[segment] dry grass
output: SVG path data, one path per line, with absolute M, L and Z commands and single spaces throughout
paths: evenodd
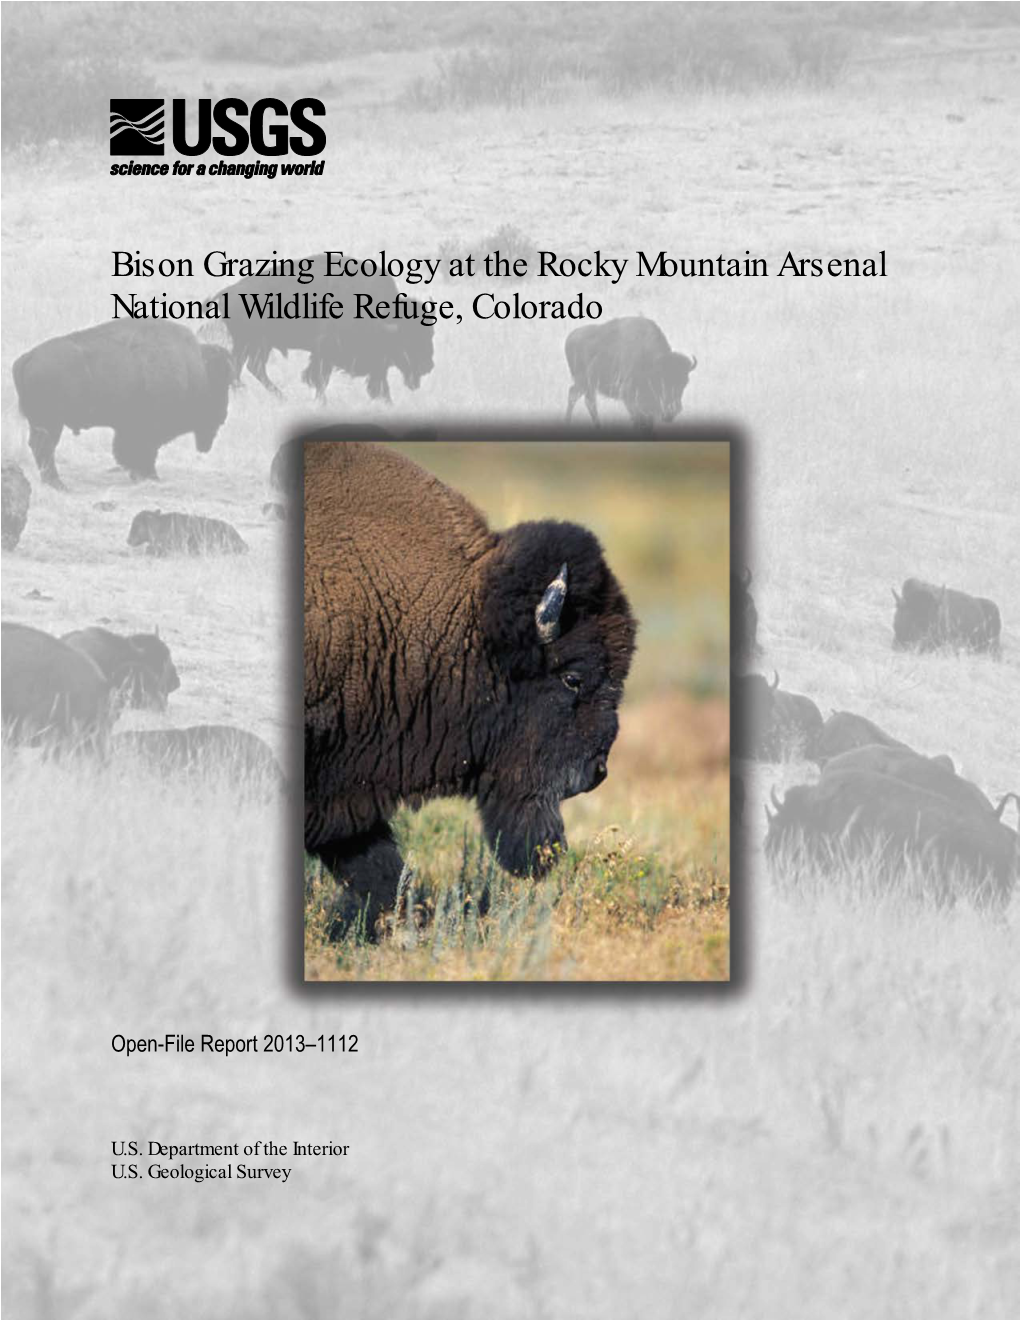
M 729 844 L 728 709 L 723 701 L 696 704 L 677 696 L 625 708 L 609 781 L 597 792 L 567 803 L 564 810 L 571 849 L 542 883 L 503 875 L 484 851 L 475 814 L 466 804 L 443 803 L 397 817 L 397 834 L 412 874 L 406 880 L 400 917 L 377 946 L 367 945 L 359 932 L 332 946 L 325 937 L 332 884 L 315 863 L 308 863 L 306 907 L 306 976 L 313 980 L 527 980 L 566 981 L 719 980 L 728 977 L 729 923 Z M 466 899 L 472 895 L 474 904 L 487 886 L 491 897 L 490 913 L 479 921 Z

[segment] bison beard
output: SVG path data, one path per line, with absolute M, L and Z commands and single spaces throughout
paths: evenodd
M 305 843 L 340 883 L 330 931 L 338 937 L 360 911 L 371 935 L 379 917 L 394 906 L 403 863 L 387 822 L 402 801 L 414 805 L 436 796 L 465 796 L 477 800 L 488 842 L 505 868 L 519 874 L 542 874 L 567 844 L 558 803 L 601 783 L 618 725 L 616 712 L 633 649 L 635 626 L 626 601 L 591 532 L 569 523 L 528 523 L 494 534 L 469 502 L 390 449 L 365 444 L 324 442 L 305 446 Z

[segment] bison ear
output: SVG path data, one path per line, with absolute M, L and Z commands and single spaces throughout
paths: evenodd
M 535 611 L 535 619 L 539 640 L 545 646 L 558 639 L 560 628 L 560 618 L 568 587 L 568 566 L 565 561 L 561 566 L 558 574 L 547 587 Z
M 745 568 L 742 580 L 742 584 L 745 590 L 750 587 L 752 580 L 751 570 L 749 568 Z

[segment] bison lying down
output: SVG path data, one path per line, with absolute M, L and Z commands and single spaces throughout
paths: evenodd
M 2 721 L 4 741 L 49 748 L 55 751 L 102 750 L 116 713 L 108 680 L 92 658 L 51 635 L 26 625 L 6 621 L 2 625 Z
M 734 723 L 732 736 L 734 756 L 770 762 L 793 758 L 813 759 L 816 744 L 823 727 L 823 719 L 815 703 L 804 695 L 779 690 L 779 677 L 776 673 L 771 684 L 760 674 L 740 675 L 734 673 L 732 680 Z
M 901 593 L 892 592 L 896 606 L 894 617 L 894 648 L 930 651 L 945 648 L 998 652 L 1001 638 L 1001 618 L 999 609 L 993 601 L 909 578 L 903 585 Z
M 835 711 L 825 721 L 822 729 L 816 740 L 812 758 L 817 764 L 822 765 L 843 753 L 862 747 L 877 745 L 911 751 L 907 744 L 894 738 L 869 719 L 851 712 Z
M 478 801 L 488 841 L 507 870 L 541 873 L 566 843 L 559 802 L 601 784 L 618 725 L 616 713 L 634 647 L 635 625 L 625 597 L 592 533 L 561 521 L 524 523 L 497 534 L 466 499 L 391 449 L 366 444 L 319 441 L 305 446 L 305 843 L 366 910 L 368 930 L 394 902 L 403 864 L 388 823 L 399 803 L 460 794 Z
M 270 747 L 261 739 L 248 731 L 225 725 L 196 725 L 182 728 L 139 730 L 115 734 L 111 741 L 111 751 L 115 757 L 133 756 L 162 777 L 176 779 L 193 775 L 202 782 L 224 777 L 239 796 L 273 796 L 286 788 L 285 777 Z
M 828 762 L 817 784 L 792 787 L 782 801 L 773 793 L 774 814 L 770 814 L 765 853 L 773 863 L 785 852 L 798 851 L 814 866 L 824 871 L 861 865 L 881 883 L 897 883 L 912 867 L 920 871 L 937 901 L 952 901 L 959 888 L 979 903 L 1000 906 L 1008 902 L 1020 870 L 1020 838 L 1002 822 L 1004 807 L 1016 795 L 1006 794 L 995 809 L 976 786 L 956 775 L 946 757 L 924 758 L 908 750 L 877 745 L 849 751 Z
M 132 522 L 126 542 L 131 547 L 145 546 L 146 553 L 154 556 L 189 555 L 197 556 L 213 554 L 247 553 L 249 547 L 234 527 L 222 520 L 182 513 L 164 513 L 159 510 L 144 510 L 136 515 Z
M 13 376 L 22 413 L 30 423 L 29 442 L 43 482 L 62 488 L 54 457 L 64 426 L 76 433 L 94 427 L 114 428 L 113 456 L 136 479 L 156 477 L 155 462 L 159 448 L 180 435 L 194 432 L 197 451 L 207 452 L 226 417 L 233 366 L 225 348 L 201 344 L 187 327 L 160 321 L 112 321 L 45 341 L 14 361 Z

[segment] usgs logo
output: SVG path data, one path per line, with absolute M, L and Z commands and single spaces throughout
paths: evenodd
M 280 157 L 290 153 L 302 157 L 318 156 L 326 148 L 326 132 L 319 120 L 326 116 L 325 104 L 316 98 L 301 98 L 289 105 L 274 97 L 261 98 L 250 107 L 242 98 L 231 97 L 213 101 L 208 98 L 198 99 L 193 123 L 188 123 L 188 102 L 183 98 L 172 100 L 169 133 L 173 148 L 180 156 L 195 157 L 212 151 L 223 157 L 239 156 L 250 150 L 263 157 Z M 115 156 L 163 156 L 166 133 L 166 102 L 157 98 L 115 98 L 110 101 L 110 155 Z

